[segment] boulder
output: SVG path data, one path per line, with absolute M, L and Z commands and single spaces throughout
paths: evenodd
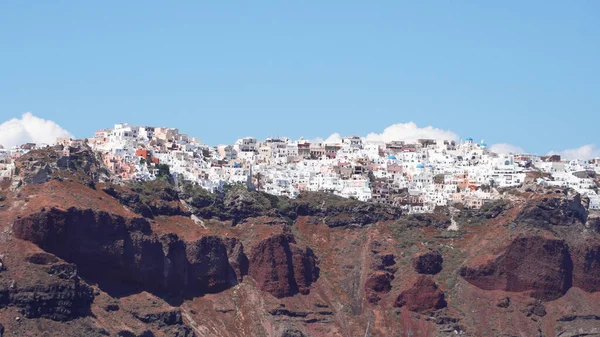
M 297 329 L 293 328 L 288 328 L 284 330 L 281 336 L 282 337 L 306 337 L 306 335 L 304 333 Z
M 387 293 L 391 290 L 391 282 L 394 278 L 394 275 L 390 273 L 382 271 L 376 271 L 368 276 L 365 285 L 365 293 L 368 301 L 375 304 L 378 303 L 381 298 L 381 295 Z
M 442 269 L 443 259 L 442 255 L 439 251 L 433 250 L 429 250 L 418 254 L 413 257 L 413 266 L 416 272 L 420 274 L 429 274 L 431 275 L 439 273 Z
M 416 312 L 425 312 L 433 310 L 441 309 L 447 306 L 444 294 L 438 287 L 436 283 L 428 276 L 420 275 L 409 289 L 404 290 L 397 298 L 394 304 L 395 307 L 406 307 L 408 310 Z

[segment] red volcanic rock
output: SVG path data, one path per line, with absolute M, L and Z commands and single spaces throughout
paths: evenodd
M 380 270 L 387 271 L 392 273 L 396 271 L 398 269 L 393 267 L 396 263 L 394 254 L 385 254 L 383 255 L 375 255 L 373 262 L 371 264 L 371 268 L 375 270 Z
M 425 252 L 417 254 L 413 259 L 413 266 L 416 272 L 420 274 L 435 274 L 439 273 L 442 269 L 443 259 L 442 254 L 438 251 L 429 250 Z
M 365 283 L 365 290 L 366 296 L 369 302 L 375 304 L 381 299 L 380 295 L 389 292 L 391 289 L 391 282 L 394 278 L 394 275 L 390 273 L 381 271 L 377 271 L 369 275 Z
M 94 300 L 93 289 L 77 276 L 77 269 L 76 265 L 55 261 L 50 261 L 44 264 L 29 263 L 27 273 L 28 277 L 17 282 L 8 280 L 0 276 L 0 308 L 4 309 L 7 306 L 14 306 L 19 308 L 19 312 L 28 318 L 44 318 L 56 321 L 67 321 L 91 315 L 90 308 Z
M 497 205 L 505 211 L 473 212 L 468 216 L 480 224 L 453 240 L 454 254 L 443 253 L 443 263 L 433 251 L 414 256 L 405 247 L 432 247 L 447 244 L 439 233 L 452 210 L 439 209 L 432 215 L 402 216 L 350 199 L 326 200 L 327 195 L 306 194 L 295 200 L 245 191 L 245 198 L 234 198 L 238 190 L 213 195 L 201 190 L 184 193 L 153 195 L 161 191 L 144 183 L 114 187 L 129 194 L 124 197 L 109 198 L 99 182 L 95 189 L 77 183 L 76 174 L 52 170 L 49 183 L 11 188 L 15 180 L 0 182 L 0 194 L 7 196 L 0 208 L 0 257 L 5 268 L 0 267 L 0 334 L 3 326 L 11 336 L 54 334 L 67 337 L 86 336 L 193 336 L 195 330 L 199 335 L 306 337 L 366 335 L 399 336 L 413 333 L 429 337 L 455 334 L 483 336 L 498 332 L 507 336 L 592 335 L 597 332 L 600 308 L 600 221 L 594 211 L 582 212 L 576 197 L 540 187 L 513 190 L 510 197 Z M 204 228 L 158 205 L 164 200 L 175 209 L 188 209 L 177 199 L 183 196 L 199 218 L 213 217 Z M 293 229 L 303 241 L 296 243 L 287 224 L 279 224 L 269 216 L 275 213 L 294 222 Z M 447 275 L 462 274 L 466 282 L 444 282 Z M 560 300 L 546 302 L 536 299 L 557 297 L 574 285 Z M 252 254 L 245 255 L 242 243 L 249 242 Z M 321 269 L 328 276 L 315 285 Z M 307 246 L 319 251 L 320 264 Z M 148 216 L 140 218 L 122 205 Z M 434 277 L 424 273 L 435 273 L 440 266 L 444 269 Z M 140 201 L 149 208 L 133 208 Z M 246 219 L 259 213 L 265 218 Z M 241 281 L 241 286 L 221 292 Z M 250 272 L 254 279 L 242 280 Z M 231 218 L 240 225 L 229 226 Z M 394 279 L 394 274 L 410 278 Z
M 572 257 L 574 266 L 573 271 L 573 286 L 578 287 L 586 291 L 591 292 L 600 291 L 600 241 L 589 241 L 572 248 Z
M 207 236 L 195 241 L 186 243 L 186 254 L 189 265 L 189 279 L 192 286 L 207 289 L 211 292 L 217 292 L 226 289 L 240 281 L 247 272 L 247 259 L 243 252 L 243 248 L 240 242 L 236 239 L 224 239 L 214 236 Z M 228 255 L 230 251 L 233 255 Z
M 473 267 L 465 266 L 460 271 L 460 275 L 470 283 L 482 289 L 489 290 L 500 290 L 518 292 L 531 291 L 531 296 L 543 300 L 551 300 L 562 296 L 571 286 L 572 279 L 573 265 L 567 244 L 562 240 L 535 236 L 518 238 L 509 244 L 501 255 L 485 264 Z
M 397 298 L 394 305 L 396 307 L 405 307 L 409 310 L 416 312 L 423 312 L 431 310 L 440 309 L 446 307 L 447 304 L 444 297 L 444 293 L 440 290 L 434 281 L 429 277 L 424 275 L 420 275 L 411 288 L 410 288 L 402 292 Z
M 577 193 L 558 193 L 545 196 L 546 197 L 531 200 L 530 199 L 518 215 L 515 221 L 521 225 L 530 226 L 543 229 L 549 229 L 553 226 L 572 226 L 578 224 L 585 224 L 587 220 L 587 211 L 582 203 L 581 196 Z
M 249 263 L 248 258 L 244 252 L 244 248 L 242 244 L 238 239 L 232 238 L 223 239 L 224 243 L 227 248 L 228 263 L 234 271 L 234 275 L 237 279 L 237 282 L 242 282 L 244 276 L 248 274 Z
M 16 237 L 38 244 L 41 248 L 56 249 L 61 248 L 68 249 L 68 245 L 73 243 L 73 238 L 87 239 L 95 249 L 99 242 L 109 237 L 123 237 L 128 230 L 135 230 L 147 233 L 151 230 L 149 223 L 143 218 L 133 218 L 129 219 L 103 211 L 95 211 L 91 209 L 81 209 L 74 207 L 65 210 L 52 207 L 48 210 L 42 209 L 41 211 L 15 221 L 14 229 Z
M 275 235 L 263 240 L 253 247 L 249 260 L 249 275 L 255 279 L 261 290 L 271 293 L 275 297 L 280 298 L 294 295 L 298 293 L 305 294 L 309 293 L 311 284 L 317 280 L 319 271 L 317 264 L 317 259 L 310 248 L 303 249 L 296 244 L 293 236 L 283 234 Z
M 194 241 L 184 241 L 176 235 L 171 233 L 160 236 L 152 232 L 148 222 L 143 218 L 135 218 L 129 219 L 106 212 L 72 207 L 67 210 L 54 208 L 27 216 L 16 220 L 13 227 L 17 237 L 34 243 L 45 250 L 79 266 L 82 274 L 95 281 L 102 286 L 117 290 L 126 285 L 137 287 L 152 292 L 179 295 L 197 295 L 209 292 L 221 291 L 237 283 L 247 272 L 248 263 L 241 242 L 236 239 L 225 239 L 215 236 L 206 236 Z

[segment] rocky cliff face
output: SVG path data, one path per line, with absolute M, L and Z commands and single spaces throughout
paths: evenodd
M 80 266 L 83 274 L 109 289 L 117 287 L 122 288 L 124 284 L 131 286 L 132 290 L 140 289 L 159 294 L 189 296 L 221 291 L 236 284 L 247 272 L 247 259 L 243 254 L 243 245 L 236 239 L 225 239 L 218 237 L 208 236 L 192 241 L 183 241 L 176 234 L 157 235 L 153 233 L 147 220 L 143 218 L 126 218 L 101 211 L 71 207 L 66 210 L 52 208 L 15 220 L 13 227 L 16 237 L 35 243 L 43 249 Z
M 17 282 L 0 275 L 0 307 L 6 307 L 13 306 L 18 308 L 25 318 L 44 318 L 59 321 L 67 321 L 90 314 L 90 309 L 94 298 L 92 288 L 85 284 L 77 275 L 77 268 L 74 264 L 58 263 L 36 265 L 29 267 L 36 278 Z
M 590 292 L 598 291 L 598 237 L 594 232 L 590 233 L 586 225 L 588 214 L 582 205 L 580 196 L 575 193 L 551 192 L 527 203 L 516 216 L 514 224 L 536 231 L 534 235 L 530 232 L 514 239 L 502 249 L 501 253 L 482 262 L 480 257 L 473 259 L 476 265 L 472 266 L 468 264 L 460 270 L 460 275 L 472 284 L 487 290 L 499 289 L 507 291 L 527 292 L 533 297 L 545 300 L 552 300 L 561 297 L 572 287 L 577 287 Z
M 506 200 L 490 204 L 480 211 L 461 209 L 439 210 L 429 215 L 403 215 L 393 207 L 379 206 L 317 193 L 308 193 L 293 201 L 235 187 L 217 196 L 186 184 L 180 191 L 165 181 L 146 184 L 104 184 L 83 169 L 100 172 L 101 164 L 84 152 L 71 156 L 81 156 L 79 164 L 64 163 L 56 149 L 22 159 L 21 186 L 0 183 L 3 207 L 0 211 L 0 323 L 5 335 L 34 336 L 217 336 L 230 337 L 253 336 L 363 336 L 368 328 L 370 336 L 576 336 L 597 334 L 600 308 L 600 234 L 596 228 L 600 215 L 586 210 L 583 198 L 567 190 L 511 191 Z M 457 231 L 446 230 L 453 221 L 459 226 Z
M 501 255 L 481 265 L 474 267 L 463 267 L 460 272 L 461 276 L 471 283 L 485 290 L 501 290 L 513 292 L 530 292 L 533 297 L 544 299 L 555 299 L 565 294 L 572 284 L 573 270 L 573 264 L 567 244 L 562 240 L 534 236 L 515 239 Z
M 548 230 L 556 226 L 571 226 L 585 223 L 587 219 L 587 212 L 582 203 L 581 195 L 573 192 L 559 190 L 557 191 L 548 191 L 547 194 L 539 198 L 535 198 L 528 202 L 516 218 L 516 222 L 522 225 L 527 225 Z
M 249 275 L 255 279 L 260 289 L 269 293 L 278 298 L 292 296 L 298 293 L 303 294 L 308 294 L 310 290 L 311 284 L 317 280 L 319 275 L 319 269 L 317 265 L 317 259 L 313 252 L 310 248 L 303 248 L 297 245 L 292 235 L 279 234 L 265 239 L 252 248 L 251 254 L 249 259 L 250 263 Z
M 83 146 L 73 147 L 68 149 L 62 146 L 56 146 L 45 149 L 30 151 L 26 155 L 19 158 L 16 162 L 16 167 L 20 173 L 18 178 L 21 184 L 29 185 L 34 184 L 42 184 L 52 179 L 62 180 L 64 179 L 76 181 L 85 185 L 92 186 L 99 181 L 109 179 L 109 172 L 101 163 L 97 154 L 93 152 L 90 148 L 85 145 Z M 64 150 L 68 150 L 69 155 L 64 155 Z
M 571 249 L 572 258 L 574 262 L 572 285 L 589 292 L 596 292 L 600 291 L 600 241 L 596 239 L 597 240 L 587 240 Z

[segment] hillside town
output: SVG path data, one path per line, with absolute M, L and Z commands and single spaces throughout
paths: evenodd
M 156 179 L 161 168 L 167 168 L 177 182 L 190 181 L 212 192 L 220 190 L 227 184 L 241 183 L 267 193 L 295 198 L 303 191 L 326 191 L 343 197 L 398 206 L 412 213 L 432 212 L 437 207 L 461 202 L 465 207 L 478 209 L 488 201 L 499 198 L 503 189 L 522 186 L 526 181 L 558 188 L 568 187 L 589 198 L 589 209 L 600 209 L 597 176 L 600 172 L 600 158 L 566 161 L 557 156 L 542 156 L 527 154 L 499 154 L 491 152 L 483 141 L 475 141 L 471 136 L 459 141 L 426 139 L 409 142 L 400 141 L 382 142 L 369 141 L 357 136 L 347 136 L 336 142 L 313 141 L 302 139 L 293 141 L 286 137 L 268 138 L 262 141 L 251 137 L 240 138 L 232 145 L 208 146 L 196 138 L 180 133 L 177 128 L 137 126 L 121 123 L 111 128 L 96 131 L 93 137 L 82 140 L 59 138 L 56 143 L 63 146 L 63 155 L 68 156 L 71 149 L 85 145 L 100 153 L 107 168 L 124 181 L 144 181 Z M 9 179 L 15 172 L 14 160 L 33 149 L 45 147 L 49 144 L 34 144 L 30 143 L 8 149 L 0 148 L 0 179 Z

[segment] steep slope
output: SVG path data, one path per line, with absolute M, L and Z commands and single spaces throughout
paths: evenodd
M 368 204 L 319 193 L 307 193 L 295 200 L 280 198 L 234 186 L 218 196 L 187 184 L 180 191 L 165 181 L 118 185 L 97 177 L 103 166 L 85 150 L 72 152 L 81 157 L 77 165 L 57 163 L 62 157 L 53 148 L 22 159 L 20 176 L 14 181 L 0 183 L 3 206 L 0 210 L 0 330 L 7 336 L 319 336 L 364 336 L 368 326 L 370 336 L 592 336 L 600 334 L 600 238 L 597 214 L 586 211 L 583 199 L 569 191 L 511 191 L 503 201 L 490 204 L 483 210 L 441 209 L 430 215 L 403 215 L 395 208 Z M 453 219 L 458 224 L 458 231 L 446 230 Z

